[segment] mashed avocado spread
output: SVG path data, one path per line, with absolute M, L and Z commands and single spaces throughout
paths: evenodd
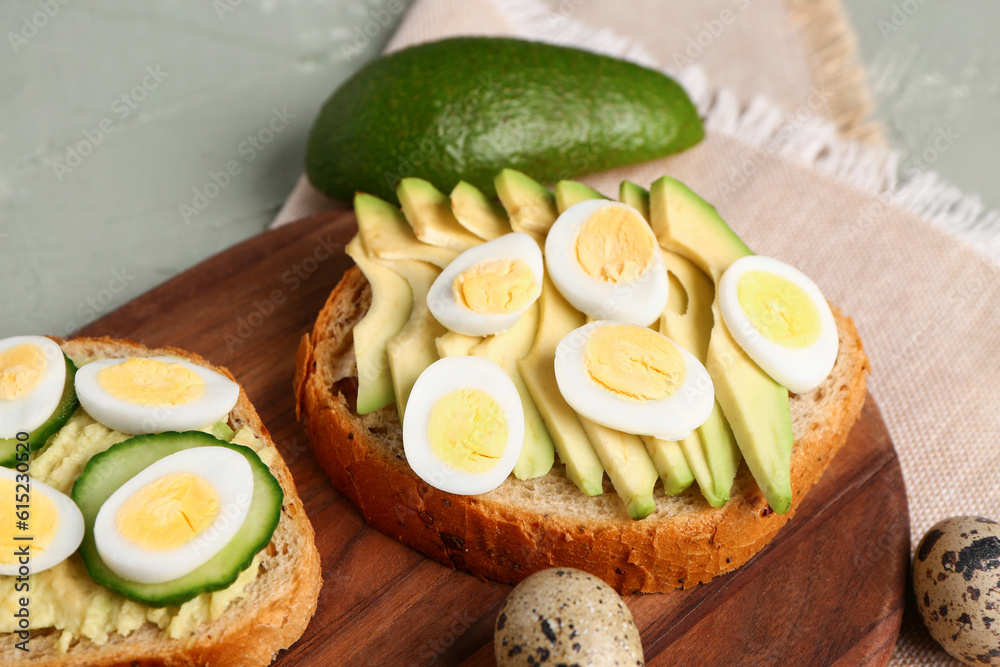
M 65 653 L 76 638 L 84 637 L 99 645 L 106 643 L 112 633 L 128 635 L 148 621 L 156 625 L 170 638 L 180 638 L 192 634 L 201 623 L 216 621 L 234 600 L 241 598 L 258 573 L 261 554 L 257 555 L 249 568 L 242 572 L 233 584 L 224 590 L 199 595 L 179 606 L 154 608 L 130 600 L 94 582 L 89 576 L 80 556 L 76 553 L 51 569 L 29 576 L 30 593 L 16 592 L 14 577 L 0 576 L 0 633 L 15 632 L 16 618 L 12 615 L 18 608 L 18 598 L 27 595 L 30 601 L 31 629 L 54 628 L 62 632 L 57 647 Z M 91 457 L 130 437 L 126 434 L 109 429 L 94 420 L 81 408 L 38 454 L 31 464 L 29 475 L 68 495 L 75 481 Z M 264 447 L 248 427 L 242 428 L 230 438 L 224 437 L 232 433 L 225 424 L 217 424 L 203 430 L 254 450 L 267 466 L 273 462 L 274 452 Z

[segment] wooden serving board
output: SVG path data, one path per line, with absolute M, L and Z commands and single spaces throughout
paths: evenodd
M 230 369 L 243 385 L 289 465 L 315 530 L 325 578 L 316 614 L 303 637 L 276 661 L 283 667 L 315 665 L 493 664 L 492 632 L 497 610 L 511 589 L 448 568 L 368 527 L 355 510 L 327 481 L 311 454 L 302 427 L 296 422 L 292 386 L 296 349 L 330 292 L 352 261 L 341 250 L 357 228 L 351 212 L 334 212 L 262 234 L 209 259 L 79 331 L 79 335 L 127 337 L 152 346 L 168 344 L 188 349 Z M 875 403 L 870 396 L 849 441 L 776 539 L 744 567 L 691 590 L 626 597 L 640 630 L 649 665 L 885 665 L 901 626 L 909 549 L 909 520 L 904 485 L 897 457 Z

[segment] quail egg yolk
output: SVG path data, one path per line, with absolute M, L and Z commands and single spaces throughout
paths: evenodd
M 753 326 L 767 339 L 786 348 L 801 348 L 814 344 L 820 336 L 821 324 L 819 312 L 814 303 L 803 289 L 788 279 L 763 271 L 749 271 L 740 277 L 737 287 L 738 302 Z
M 441 459 L 452 467 L 467 473 L 481 473 L 494 468 L 505 451 L 508 438 L 507 421 L 500 405 L 487 392 L 477 389 L 459 389 L 446 394 L 436 401 L 430 412 L 428 420 L 428 441 L 433 452 Z
M 111 365 L 100 370 L 97 375 L 97 382 L 106 391 L 117 399 L 133 404 L 166 406 L 186 404 L 198 399 L 205 394 L 205 383 L 196 373 L 181 365 L 153 359 L 139 358 L 132 358 L 120 364 Z
M 15 510 L 15 501 L 17 493 L 23 493 L 23 489 L 19 492 L 13 480 L 0 479 L 0 564 L 9 565 L 15 562 L 19 548 L 28 545 L 32 552 L 44 551 L 51 543 L 57 532 L 58 524 L 58 509 L 53 501 L 43 494 L 36 492 L 30 494 L 27 531 L 17 527 L 18 520 Z M 15 539 L 15 537 L 30 537 L 30 541 Z
M 576 255 L 580 266 L 588 275 L 597 280 L 613 283 L 631 282 L 640 277 L 654 261 L 655 253 L 659 252 L 645 222 L 632 212 L 619 207 L 606 207 L 597 211 L 582 225 L 576 239 Z
M 683 383 L 685 375 L 685 362 L 678 349 L 670 340 L 646 328 L 623 325 L 607 325 L 596 329 L 588 338 L 583 350 L 584 363 L 588 376 L 600 386 L 620 397 L 638 400 L 663 400 L 674 394 Z
M 41 380 L 47 365 L 47 361 L 41 348 L 35 344 L 25 343 L 0 352 L 0 400 L 17 400 L 32 392 Z
M 453 283 L 453 292 L 456 301 L 474 312 L 482 314 L 500 314 L 518 311 L 530 305 L 537 292 L 535 280 L 527 263 L 519 259 L 491 259 L 474 264 L 456 277 Z
M 122 536 L 144 549 L 155 551 L 165 551 L 181 546 L 205 531 L 216 519 L 220 510 L 219 496 L 213 486 L 202 477 L 191 473 L 179 472 L 168 474 L 145 486 L 129 498 L 121 507 L 116 516 L 116 525 Z

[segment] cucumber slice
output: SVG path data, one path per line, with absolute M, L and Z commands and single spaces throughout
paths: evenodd
M 132 600 L 154 607 L 178 605 L 200 594 L 225 589 L 250 565 L 255 555 L 268 544 L 279 520 L 283 499 L 283 490 L 268 468 L 251 448 L 223 441 L 205 432 L 189 431 L 141 435 L 126 440 L 91 458 L 73 487 L 71 496 L 82 512 L 85 524 L 85 533 L 79 552 L 92 579 Z M 250 464 L 254 474 L 254 491 L 248 515 L 234 538 L 210 560 L 186 575 L 168 582 L 156 584 L 144 584 L 123 579 L 110 570 L 100 557 L 96 547 L 93 528 L 97 514 L 104 502 L 123 484 L 148 466 L 173 453 L 201 446 L 225 446 L 242 454 Z
M 30 451 L 35 451 L 42 448 L 49 438 L 62 428 L 79 406 L 75 390 L 75 376 L 77 368 L 69 358 L 64 355 L 66 365 L 66 377 L 62 396 L 56 409 L 47 421 L 29 434 Z M 9 439 L 0 439 L 0 466 L 7 467 L 15 467 L 17 463 L 17 445 L 19 441 L 15 438 Z

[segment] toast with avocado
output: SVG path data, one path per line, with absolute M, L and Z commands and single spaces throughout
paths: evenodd
M 465 183 L 451 192 L 451 211 L 444 207 L 414 223 L 407 211 L 363 194 L 356 201 L 359 232 L 347 249 L 358 265 L 346 272 L 300 345 L 295 384 L 297 407 L 317 459 L 332 481 L 373 527 L 443 563 L 482 577 L 513 584 L 546 567 L 576 567 L 597 575 L 623 593 L 664 591 L 705 582 L 746 562 L 775 536 L 848 438 L 864 403 L 868 360 L 852 321 L 831 305 L 825 325 L 800 303 L 786 321 L 762 323 L 767 337 L 786 324 L 809 339 L 834 337 L 835 357 L 809 389 L 792 394 L 744 350 L 724 322 L 719 301 L 727 268 L 753 255 L 711 207 L 676 180 L 664 177 L 648 191 L 626 182 L 619 196 L 627 208 L 580 184 L 562 182 L 551 192 L 523 174 L 507 171 L 496 179 L 502 210 Z M 441 432 L 492 414 L 482 396 L 443 394 L 428 378 L 444 359 L 491 355 L 521 395 L 524 417 L 509 421 L 521 458 L 499 485 L 463 487 L 461 481 L 472 468 L 453 451 L 440 449 Z M 481 238 L 477 251 L 514 232 L 533 238 L 546 253 L 541 295 L 510 327 L 482 337 L 461 332 L 469 322 L 447 316 L 436 281 L 442 276 L 459 299 L 471 295 L 469 285 L 509 283 L 499 301 L 517 302 L 524 278 L 511 263 L 498 273 L 488 261 L 465 269 L 463 256 L 425 231 L 453 228 L 458 224 Z M 626 278 L 637 253 L 652 251 L 671 284 L 659 317 L 649 321 L 646 305 L 627 302 L 645 287 L 613 285 L 612 298 L 598 298 L 566 279 L 549 248 L 574 210 L 585 212 L 571 256 L 584 268 L 591 264 Z M 676 423 L 631 428 L 632 404 L 647 393 L 658 407 L 663 377 L 711 378 L 714 388 L 695 423 L 683 408 Z M 591 381 L 566 382 L 560 371 L 582 348 L 588 374 L 591 352 L 609 355 L 591 378 L 609 396 L 620 385 L 629 399 L 592 408 L 574 392 Z M 687 375 L 658 365 L 648 350 L 670 339 L 690 358 Z M 479 440 L 505 419 L 489 416 L 489 426 L 472 431 L 474 455 L 492 458 Z M 413 444 L 423 439 L 446 464 L 427 474 L 426 454 Z M 747 308 L 773 292 L 749 282 Z M 591 342 L 602 329 L 618 335 L 604 351 Z M 597 243 L 581 242 L 589 232 L 612 231 Z M 417 405 L 435 405 L 424 423 Z M 425 191 L 429 184 L 406 183 L 400 187 Z M 411 308 L 407 318 L 385 304 Z M 677 393 L 700 393 L 682 384 Z
M 9 471 L 29 474 L 34 495 L 45 489 L 72 498 L 86 526 L 79 549 L 49 569 L 32 570 L 28 577 L 0 576 L 0 604 L 13 612 L 26 605 L 32 623 L 27 635 L 14 625 L 0 634 L 0 663 L 60 667 L 92 665 L 267 665 L 301 636 L 315 611 L 322 579 L 313 530 L 286 465 L 246 394 L 226 369 L 213 366 L 197 355 L 172 347 L 152 349 L 128 340 L 105 338 L 55 340 L 74 373 L 80 405 L 51 434 L 30 444 L 31 455 L 16 456 Z M 94 389 L 80 390 L 83 376 L 107 361 L 125 358 L 143 373 L 167 367 L 149 364 L 162 360 L 184 380 L 192 378 L 180 365 L 206 378 L 202 397 L 232 391 L 221 418 L 195 415 L 195 427 L 153 428 L 95 401 Z M 189 502 L 180 512 L 186 525 L 198 530 L 198 513 L 213 505 L 217 521 L 191 539 L 195 559 L 203 548 L 214 553 L 188 565 L 179 564 L 187 556 L 167 542 L 172 528 L 159 509 L 175 502 Z M 248 497 L 228 494 L 223 483 L 214 480 L 215 491 L 191 490 L 181 483 L 165 489 L 164 480 L 190 481 L 183 471 L 233 465 L 253 478 Z M 117 532 L 149 548 L 135 558 L 100 532 L 101 510 L 137 480 L 140 486 L 111 518 Z M 119 396 L 132 390 L 112 372 L 98 377 L 100 389 Z M 25 364 L 7 363 L 8 378 L 24 372 Z M 210 542 L 231 523 L 234 527 L 214 549 Z M 175 472 L 160 476 L 160 464 L 174 465 Z M 169 409 L 154 416 L 165 421 L 176 417 Z M 239 521 L 232 521 L 238 506 L 247 506 Z M 23 361 L 32 341 L 16 350 Z M 152 471 L 160 478 L 148 483 L 141 478 Z M 43 510 L 32 504 L 33 517 Z

